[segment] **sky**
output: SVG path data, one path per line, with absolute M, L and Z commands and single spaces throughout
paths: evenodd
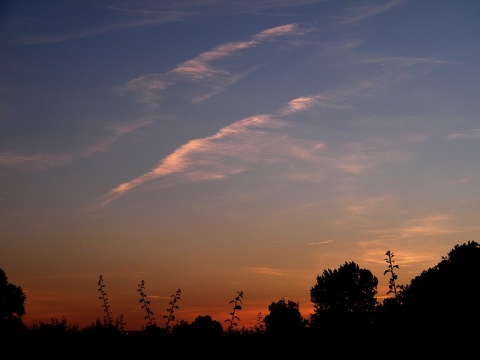
M 147 324 L 138 289 L 142 281 L 157 325 L 163 326 L 171 298 L 178 289 L 182 290 L 175 319 L 189 321 L 207 314 L 226 327 L 233 305 L 229 302 L 243 291 L 238 327 L 250 327 L 269 313 L 267 306 L 282 299 L 295 301 L 306 318 L 311 312 L 310 291 L 324 271 L 352 261 L 377 276 L 379 302 L 388 295 L 386 251 L 393 252 L 399 284 L 404 284 L 440 262 L 455 245 L 480 240 L 480 40 L 480 2 L 476 0 L 192 0 L 132 1 L 20 0 L 0 3 L 0 264 L 10 283 L 21 287 L 26 295 L 24 323 L 30 325 L 64 317 L 71 325 L 88 326 L 105 315 L 97 285 L 101 275 L 113 319 L 123 316 L 127 329 L 141 329 Z

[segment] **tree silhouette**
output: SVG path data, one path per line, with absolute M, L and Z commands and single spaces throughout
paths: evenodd
M 371 325 L 375 309 L 377 303 L 376 296 L 378 283 L 378 279 L 372 274 L 370 270 L 360 268 L 354 261 L 346 262 L 337 269 L 333 270 L 329 269 L 324 271 L 322 275 L 317 277 L 317 283 L 310 289 L 311 301 L 314 305 L 314 311 L 310 318 L 310 327 L 316 331 L 330 332 L 331 331 L 356 331 L 360 328 L 367 328 Z
M 299 309 L 299 303 L 290 300 L 286 301 L 283 297 L 280 301 L 270 303 L 268 309 L 270 312 L 264 319 L 266 334 L 276 336 L 296 336 L 303 335 L 306 329 L 307 321 L 303 318 Z
M 457 245 L 435 266 L 424 271 L 413 279 L 400 294 L 408 325 L 422 332 L 427 331 L 441 333 L 457 334 L 473 331 L 478 335 L 478 327 L 480 323 L 480 245 L 476 242 L 470 241 L 461 245 Z
M 4 270 L 0 268 L 0 332 L 7 333 L 22 330 L 24 327 L 22 320 L 22 318 L 25 313 L 25 306 L 26 296 L 22 288 L 19 286 L 14 285 L 8 282 L 7 276 Z

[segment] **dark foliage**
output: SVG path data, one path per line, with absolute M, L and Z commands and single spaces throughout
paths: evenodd
M 22 288 L 8 282 L 7 276 L 4 270 L 0 268 L 0 334 L 6 334 L 20 332 L 22 332 L 26 329 L 21 319 L 25 313 L 25 306 L 26 296 Z
M 437 333 L 449 333 L 453 331 L 460 333 L 475 330 L 480 336 L 480 245 L 472 240 L 462 245 L 456 245 L 436 266 L 424 271 L 412 280 L 399 295 L 401 300 L 405 316 L 402 326 L 411 327 L 419 331 L 425 331 L 429 329 Z
M 212 319 L 213 318 L 209 315 L 202 316 L 198 315 L 192 323 L 187 326 L 186 331 L 186 335 L 190 336 L 211 337 L 219 337 L 223 335 L 223 328 L 221 323 L 217 321 Z
M 378 283 L 378 279 L 372 274 L 370 270 L 360 268 L 355 262 L 346 262 L 337 269 L 333 270 L 325 270 L 321 276 L 317 276 L 317 283 L 310 289 L 311 301 L 314 305 L 314 312 L 310 319 L 311 328 L 318 332 L 356 332 L 361 328 L 367 328 L 372 325 L 374 311 L 377 304 L 376 296 Z
M 264 319 L 266 334 L 272 336 L 299 336 L 305 334 L 307 325 L 308 322 L 303 318 L 299 309 L 299 303 L 289 300 L 287 301 L 283 298 L 277 302 L 273 302 L 269 305 L 268 309 L 270 312 Z
M 475 348 L 480 332 L 480 291 L 480 245 L 471 241 L 466 244 L 455 246 L 436 266 L 424 271 L 406 286 L 396 284 L 396 271 L 400 268 L 392 261 L 393 253 L 387 252 L 388 269 L 383 275 L 390 274 L 389 294 L 394 296 L 386 299 L 380 304 L 376 300 L 377 279 L 369 270 L 360 268 L 355 262 L 346 262 L 337 269 L 324 271 L 310 291 L 314 312 L 309 320 L 302 319 L 298 302 L 282 299 L 268 306 L 269 314 L 262 319 L 260 313 L 257 325 L 249 329 L 236 329 L 237 311 L 241 309 L 242 291 L 233 301 L 233 310 L 228 322 L 231 327 L 224 331 L 221 323 L 212 319 L 210 315 L 198 316 L 191 324 L 181 319 L 173 325 L 161 329 L 153 323 L 140 331 L 124 332 L 122 317 L 114 323 L 110 315 L 103 285 L 100 290 L 106 316 L 103 322 L 99 320 L 82 330 L 75 325 L 68 324 L 65 318 L 56 319 L 27 328 L 20 322 L 24 311 L 25 296 L 21 288 L 8 283 L 4 271 L 0 272 L 2 328 L 7 329 L 4 322 L 8 320 L 8 332 L 2 335 L 25 335 L 24 339 L 41 338 L 43 344 L 54 344 L 44 340 L 62 337 L 62 343 L 73 338 L 90 338 L 90 344 L 101 344 L 105 348 L 112 349 L 106 339 L 121 337 L 126 339 L 117 345 L 135 344 L 142 338 L 154 338 L 157 346 L 182 346 L 184 338 L 202 338 L 202 349 L 195 348 L 196 354 L 204 350 L 206 355 L 217 344 L 224 345 L 223 350 L 237 346 L 248 357 L 251 351 L 268 356 L 273 355 L 272 349 L 284 349 L 278 355 L 284 355 L 288 345 L 292 351 L 314 345 L 328 351 L 335 350 L 335 356 L 343 357 L 357 355 L 359 351 L 384 348 L 392 358 L 404 346 L 415 349 L 417 355 L 433 356 L 435 348 L 441 348 L 436 354 L 460 356 L 468 349 Z M 275 342 L 275 338 L 300 335 L 293 341 Z M 171 309 L 176 309 L 179 291 L 171 302 Z M 167 316 L 167 323 L 174 320 L 170 312 Z M 425 351 L 420 354 L 418 346 Z

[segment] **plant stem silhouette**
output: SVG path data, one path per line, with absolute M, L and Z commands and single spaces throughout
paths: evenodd
M 391 275 L 389 281 L 389 291 L 388 289 L 387 295 L 393 293 L 396 300 L 398 297 L 397 289 L 399 290 L 403 289 L 401 285 L 396 285 L 397 276 L 394 271 L 394 269 L 399 269 L 399 265 L 394 265 L 394 261 L 393 259 L 394 255 L 392 251 L 387 251 L 385 255 L 387 255 L 387 258 L 385 259 L 388 264 L 388 269 L 384 271 L 384 275 L 388 273 L 392 274 Z
M 265 330 L 264 322 L 263 319 L 262 314 L 260 311 L 257 316 L 256 324 L 254 326 L 254 330 L 258 333 L 263 333 Z
M 105 291 L 105 286 L 104 282 L 103 277 L 102 275 L 99 275 L 98 286 L 99 286 L 98 290 L 101 294 L 102 295 L 98 298 L 103 301 L 102 302 L 102 306 L 104 310 L 105 314 L 104 321 L 106 325 L 111 326 L 112 324 L 112 312 L 108 309 L 110 309 L 110 304 L 109 306 L 107 295 Z
M 242 309 L 241 305 L 243 296 L 243 291 L 240 291 L 236 293 L 238 294 L 234 299 L 229 302 L 230 304 L 234 304 L 232 312 L 230 312 L 231 318 L 225 320 L 225 322 L 228 322 L 229 324 L 227 331 L 230 332 L 234 329 L 233 328 L 237 326 L 237 322 L 234 320 L 240 320 L 240 318 L 236 315 L 236 311 Z
M 148 322 L 147 326 L 151 326 L 155 325 L 155 321 L 156 319 L 151 315 L 155 314 L 150 310 L 150 302 L 147 298 L 147 294 L 144 292 L 145 286 L 144 280 L 142 280 L 140 285 L 139 283 L 139 289 L 137 289 L 141 297 L 140 302 L 142 305 L 140 307 L 146 311 L 146 315 L 144 318 L 149 321 Z
M 174 314 L 175 310 L 178 310 L 178 306 L 176 304 L 178 300 L 180 300 L 181 289 L 177 289 L 176 293 L 173 295 L 171 295 L 172 300 L 169 302 L 170 306 L 167 310 L 168 314 L 163 316 L 166 320 L 165 325 L 166 331 L 170 331 L 172 327 L 170 325 L 171 322 L 175 320 L 175 318 Z
M 121 315 L 116 319 L 115 323 L 115 327 L 122 333 L 126 332 L 125 331 L 125 326 L 126 324 L 124 319 L 124 315 L 123 314 L 119 314 Z

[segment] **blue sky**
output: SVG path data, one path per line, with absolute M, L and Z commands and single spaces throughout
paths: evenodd
M 63 316 L 83 326 L 102 316 L 96 285 L 99 275 L 103 275 L 115 315 L 124 314 L 128 326 L 139 329 L 145 321 L 135 291 L 143 279 L 159 324 L 172 294 L 179 288 L 183 291 L 178 317 L 189 321 L 205 313 L 222 322 L 229 317 L 229 302 L 240 291 L 245 292 L 241 325 L 253 324 L 259 312 L 266 316 L 268 305 L 283 298 L 299 302 L 302 313 L 310 313 L 309 291 L 323 270 L 337 268 L 346 261 L 354 261 L 379 278 L 378 298 L 387 295 L 385 251 L 394 252 L 400 282 L 406 284 L 422 271 L 437 264 L 455 245 L 478 239 L 480 207 L 480 178 L 479 63 L 480 3 L 476 1 L 288 1 L 51 1 L 44 3 L 29 0 L 3 2 L 0 6 L 0 155 L 1 265 L 11 282 L 22 287 L 27 294 L 25 322 L 35 322 Z

